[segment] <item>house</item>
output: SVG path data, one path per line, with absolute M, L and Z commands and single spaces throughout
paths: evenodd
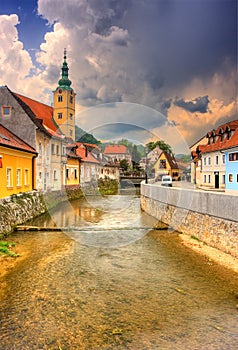
M 219 127 L 208 132 L 206 136 L 207 141 L 206 144 L 198 144 L 196 150 L 193 150 L 191 153 L 193 160 L 193 166 L 195 170 L 193 176 L 194 176 L 193 181 L 198 186 L 207 189 L 218 189 L 225 190 L 226 186 L 226 173 L 227 169 L 226 154 L 221 151 L 227 149 L 235 132 L 238 127 L 238 120 L 234 120 L 224 124 L 219 126 Z
M 144 157 L 141 159 L 139 164 L 141 168 L 145 170 L 146 168 L 146 161 L 147 163 L 147 167 L 149 168 L 155 164 L 162 152 L 162 151 L 157 145 L 155 148 L 148 153 L 146 157 Z
M 160 154 L 160 155 L 154 166 L 155 177 L 157 180 L 162 178 L 161 177 L 164 175 L 170 175 L 174 181 L 179 179 L 179 168 L 175 159 L 173 155 L 164 151 Z
M 231 136 L 230 140 L 227 141 L 225 146 L 226 148 L 221 151 L 225 156 L 226 168 L 226 177 L 225 181 L 226 187 L 226 192 L 228 192 L 238 194 L 238 127 L 232 136 Z
M 104 156 L 105 155 L 109 157 L 113 163 L 119 164 L 121 160 L 127 160 L 130 166 L 132 163 L 132 157 L 127 147 L 123 145 L 106 145 L 104 152 Z
M 0 124 L 0 194 L 0 198 L 8 197 L 14 194 L 16 194 L 30 191 L 36 188 L 35 173 L 35 162 L 37 155 L 36 150 L 13 133 L 2 125 Z
M 67 189 L 71 189 L 73 188 L 75 189 L 80 187 L 80 176 L 81 162 L 82 158 L 78 155 L 77 154 L 76 150 L 78 147 L 75 143 L 73 144 L 67 144 L 66 149 L 68 150 L 66 151 L 67 157 L 67 161 L 65 164 L 66 169 L 65 172 L 66 179 L 65 180 L 65 185 Z
M 80 173 L 80 182 L 82 187 L 85 186 L 89 185 L 96 181 L 98 179 L 98 175 L 100 167 L 100 163 L 91 153 L 86 145 L 82 143 L 78 142 L 76 142 L 76 147 L 77 145 L 76 151 L 76 155 L 80 157 L 81 158 Z
M 105 155 L 100 148 L 94 148 L 91 152 L 94 157 L 99 161 L 98 176 L 99 179 L 108 179 L 117 180 L 119 184 L 120 178 L 120 172 L 119 165 L 118 165 L 113 162 L 112 162 L 110 157 Z

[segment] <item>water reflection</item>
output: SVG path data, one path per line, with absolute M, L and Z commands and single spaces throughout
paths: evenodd
M 34 224 L 45 227 L 50 226 L 54 226 L 58 227 L 63 231 L 71 238 L 83 244 L 99 247 L 119 247 L 133 242 L 144 236 L 148 231 L 148 229 L 152 228 L 156 222 L 156 220 L 144 213 L 140 213 L 140 198 L 135 196 L 127 195 L 119 196 L 90 196 L 90 203 L 85 199 L 76 200 L 72 202 L 63 203 L 49 213 L 48 217 L 43 216 L 34 220 Z

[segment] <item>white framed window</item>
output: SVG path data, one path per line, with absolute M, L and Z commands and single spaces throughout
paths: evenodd
M 208 165 L 211 165 L 211 157 L 208 157 Z
M 51 154 L 54 155 L 55 153 L 55 146 L 52 142 L 51 147 Z
M 59 155 L 59 145 L 56 145 L 56 155 Z
M 16 170 L 16 185 L 17 187 L 21 187 L 21 170 L 22 169 L 18 168 Z
M 219 156 L 217 154 L 215 157 L 215 164 L 218 165 L 219 163 Z
M 12 172 L 12 168 L 7 168 L 6 171 L 7 184 L 7 188 L 12 188 L 13 186 Z
M 225 164 L 226 157 L 224 153 L 222 156 L 222 163 Z
M 206 157 L 204 157 L 204 165 L 206 165 Z
M 29 186 L 29 169 L 25 169 L 24 172 L 24 184 L 25 186 Z
M 204 175 L 204 183 L 206 183 L 206 175 Z
M 208 183 L 211 183 L 211 175 L 209 173 L 208 178 Z
M 65 156 L 66 154 L 66 146 L 64 145 L 62 145 L 62 155 Z

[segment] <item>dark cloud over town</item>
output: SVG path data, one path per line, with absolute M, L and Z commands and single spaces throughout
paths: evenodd
M 87 108 L 106 103 L 123 102 L 140 104 L 154 109 L 175 122 L 189 142 L 202 134 L 201 119 L 205 129 L 225 118 L 230 119 L 235 113 L 237 94 L 237 0 L 119 0 L 69 0 L 61 3 L 57 0 L 38 0 L 38 14 L 49 22 L 51 28 L 45 36 L 45 40 L 41 45 L 41 50 L 37 53 L 36 60 L 40 67 L 44 67 L 44 71 L 38 72 L 39 86 L 45 82 L 49 85 L 49 96 L 56 83 L 62 62 L 64 46 L 66 47 L 72 85 L 77 93 L 77 101 L 81 108 Z M 112 123 L 118 118 L 113 113 L 109 119 Z M 86 119 L 81 121 L 87 126 Z M 196 113 L 197 121 L 193 120 Z M 190 122 L 190 135 L 188 132 Z

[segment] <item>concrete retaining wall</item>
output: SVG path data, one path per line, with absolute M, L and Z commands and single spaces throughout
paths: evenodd
M 181 188 L 167 188 L 152 184 L 141 184 L 141 208 L 152 216 L 167 224 L 178 231 L 188 235 L 192 235 L 205 242 L 210 246 L 214 247 L 232 255 L 238 258 L 238 197 L 222 193 L 217 193 Z

